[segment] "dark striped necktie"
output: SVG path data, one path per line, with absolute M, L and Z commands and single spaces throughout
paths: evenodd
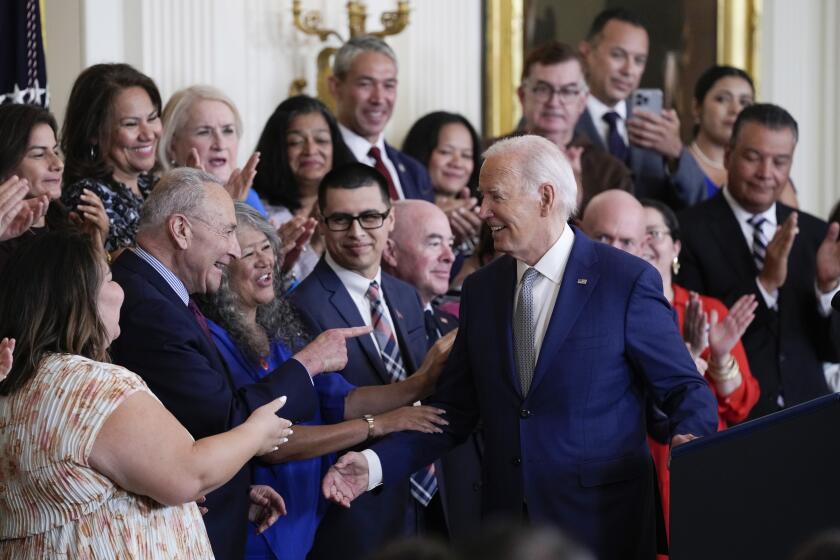
M 398 344 L 393 327 L 385 314 L 384 307 L 381 297 L 378 283 L 374 280 L 370 284 L 366 294 L 371 306 L 371 319 L 374 336 L 377 342 L 386 371 L 390 377 L 392 382 L 400 381 L 406 378 L 406 373 Z
M 764 233 L 763 228 L 764 224 L 767 223 L 767 219 L 760 215 L 754 215 L 747 221 L 753 228 L 753 239 L 752 254 L 758 272 L 763 270 L 768 240 Z

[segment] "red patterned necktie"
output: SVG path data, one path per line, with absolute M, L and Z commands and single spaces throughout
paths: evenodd
M 372 146 L 368 152 L 368 156 L 374 159 L 374 168 L 381 173 L 386 180 L 388 185 L 389 195 L 392 200 L 399 200 L 400 198 L 392 177 L 382 160 L 381 153 L 378 147 Z

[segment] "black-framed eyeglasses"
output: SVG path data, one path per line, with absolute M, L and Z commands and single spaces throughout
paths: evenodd
M 330 231 L 345 231 L 351 228 L 354 221 L 358 221 L 361 228 L 368 230 L 377 229 L 382 227 L 391 210 L 390 208 L 384 212 L 367 211 L 357 215 L 352 215 L 344 213 L 335 213 L 329 216 L 323 217 L 324 222 Z
M 579 85 L 568 85 L 555 89 L 550 83 L 539 81 L 531 87 L 531 92 L 538 101 L 543 102 L 548 102 L 556 94 L 561 102 L 565 105 L 571 104 L 579 98 L 581 94 L 585 92 L 586 88 Z

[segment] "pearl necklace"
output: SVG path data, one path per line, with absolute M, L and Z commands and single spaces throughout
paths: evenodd
M 710 158 L 701 150 L 695 139 L 691 144 L 689 148 L 692 153 L 701 161 L 710 167 L 721 171 L 725 170 L 724 165 L 715 161 Z

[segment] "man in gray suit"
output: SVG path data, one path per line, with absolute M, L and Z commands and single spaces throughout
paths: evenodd
M 660 115 L 641 111 L 630 114 L 627 98 L 638 86 L 647 64 L 649 40 L 647 31 L 638 17 L 621 7 L 602 11 L 594 20 L 586 39 L 580 43 L 579 50 L 584 61 L 587 81 L 591 94 L 587 100 L 587 108 L 577 123 L 576 132 L 585 135 L 624 162 L 632 170 L 636 196 L 640 198 L 656 198 L 676 208 L 692 205 L 704 199 L 706 190 L 703 173 L 680 139 L 680 123 L 675 111 L 666 108 Z

